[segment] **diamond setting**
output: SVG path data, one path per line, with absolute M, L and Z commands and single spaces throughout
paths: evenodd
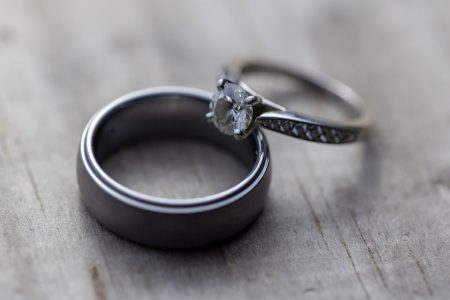
M 211 111 L 208 116 L 217 128 L 223 133 L 229 135 L 233 135 L 238 138 L 244 136 L 247 132 L 252 122 L 253 112 L 253 107 L 257 102 L 251 97 L 254 97 L 237 84 L 230 82 L 226 82 L 221 86 L 219 87 L 219 91 L 212 96 L 212 100 L 210 104 L 210 109 Z

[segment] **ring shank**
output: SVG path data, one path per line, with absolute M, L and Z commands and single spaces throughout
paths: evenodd
M 367 131 L 371 122 L 369 112 L 363 100 L 350 88 L 344 84 L 330 77 L 323 75 L 292 68 L 262 60 L 239 60 L 229 65 L 225 70 L 225 76 L 234 80 L 239 81 L 248 88 L 246 84 L 241 81 L 246 75 L 256 73 L 263 73 L 281 75 L 295 80 L 307 85 L 317 91 L 331 95 L 352 112 L 355 117 L 347 120 L 338 121 L 309 116 L 301 113 L 282 110 L 273 110 L 262 114 L 255 120 L 259 125 L 265 128 L 295 137 L 315 142 L 336 144 L 352 142 L 362 138 Z M 266 102 L 269 107 L 273 102 L 261 96 Z M 254 93 L 258 93 L 249 88 Z
M 204 246 L 228 238 L 247 227 L 260 213 L 265 203 L 270 181 L 269 151 L 264 137 L 260 131 L 255 131 L 247 141 L 239 142 L 216 131 L 211 124 L 207 124 L 203 117 L 208 108 L 210 94 L 200 90 L 174 87 L 143 90 L 120 98 L 97 113 L 88 124 L 81 139 L 77 169 L 80 198 L 87 208 L 106 228 L 123 237 L 142 244 L 163 248 L 188 248 Z M 223 192 L 205 197 L 188 199 L 172 199 L 156 197 L 139 193 L 128 188 L 113 180 L 102 168 L 102 163 L 107 156 L 122 147 L 146 139 L 158 139 L 167 137 L 200 140 L 215 144 L 236 156 L 249 170 L 249 174 L 243 181 Z M 183 155 L 182 148 L 179 155 Z

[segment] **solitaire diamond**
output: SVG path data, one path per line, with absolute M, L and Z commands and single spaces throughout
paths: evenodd
M 252 120 L 253 112 L 252 104 L 250 104 L 245 100 L 251 95 L 241 87 L 234 83 L 228 82 L 224 84 L 223 89 L 220 90 L 212 96 L 212 100 L 210 104 L 211 113 L 211 118 L 216 127 L 222 132 L 228 135 L 233 135 L 245 133 L 249 126 Z

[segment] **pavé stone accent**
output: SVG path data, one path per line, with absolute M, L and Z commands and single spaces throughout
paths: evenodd
M 335 144 L 352 142 L 357 139 L 357 133 L 353 130 L 339 129 L 331 128 L 324 126 L 316 125 L 300 122 L 288 120 L 272 119 L 258 119 L 257 123 L 265 128 L 285 134 L 291 136 L 311 141 L 325 143 L 330 143 Z

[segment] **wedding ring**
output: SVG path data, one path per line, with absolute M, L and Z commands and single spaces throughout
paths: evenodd
M 261 60 L 242 60 L 228 66 L 217 84 L 218 92 L 213 94 L 210 109 L 206 116 L 222 133 L 233 136 L 237 139 L 244 139 L 258 126 L 278 132 L 283 134 L 313 142 L 337 144 L 357 141 L 365 134 L 370 124 L 370 117 L 365 104 L 357 94 L 347 86 L 327 76 L 292 68 Z M 341 102 L 355 117 L 347 120 L 337 121 L 308 115 L 298 112 L 292 112 L 259 94 L 243 81 L 244 76 L 252 73 L 265 73 L 286 76 L 299 82 L 315 91 L 324 93 Z
M 146 245 L 165 248 L 186 248 L 199 247 L 222 241 L 243 230 L 259 215 L 265 203 L 271 176 L 269 150 L 265 137 L 261 131 L 255 129 L 244 142 L 239 142 L 229 136 L 223 135 L 204 119 L 211 97 L 211 93 L 198 89 L 179 87 L 159 87 L 137 91 L 119 98 L 96 113 L 88 123 L 82 135 L 79 151 L 77 169 L 80 198 L 91 214 L 109 230 L 127 239 Z M 134 191 L 118 182 L 105 172 L 102 164 L 107 156 L 123 147 L 139 141 L 163 138 L 167 137 L 200 140 L 212 143 L 229 152 L 241 161 L 248 169 L 248 175 L 239 183 L 219 193 L 203 197 L 184 199 L 172 199 L 153 196 Z M 180 155 L 184 155 L 181 148 Z

